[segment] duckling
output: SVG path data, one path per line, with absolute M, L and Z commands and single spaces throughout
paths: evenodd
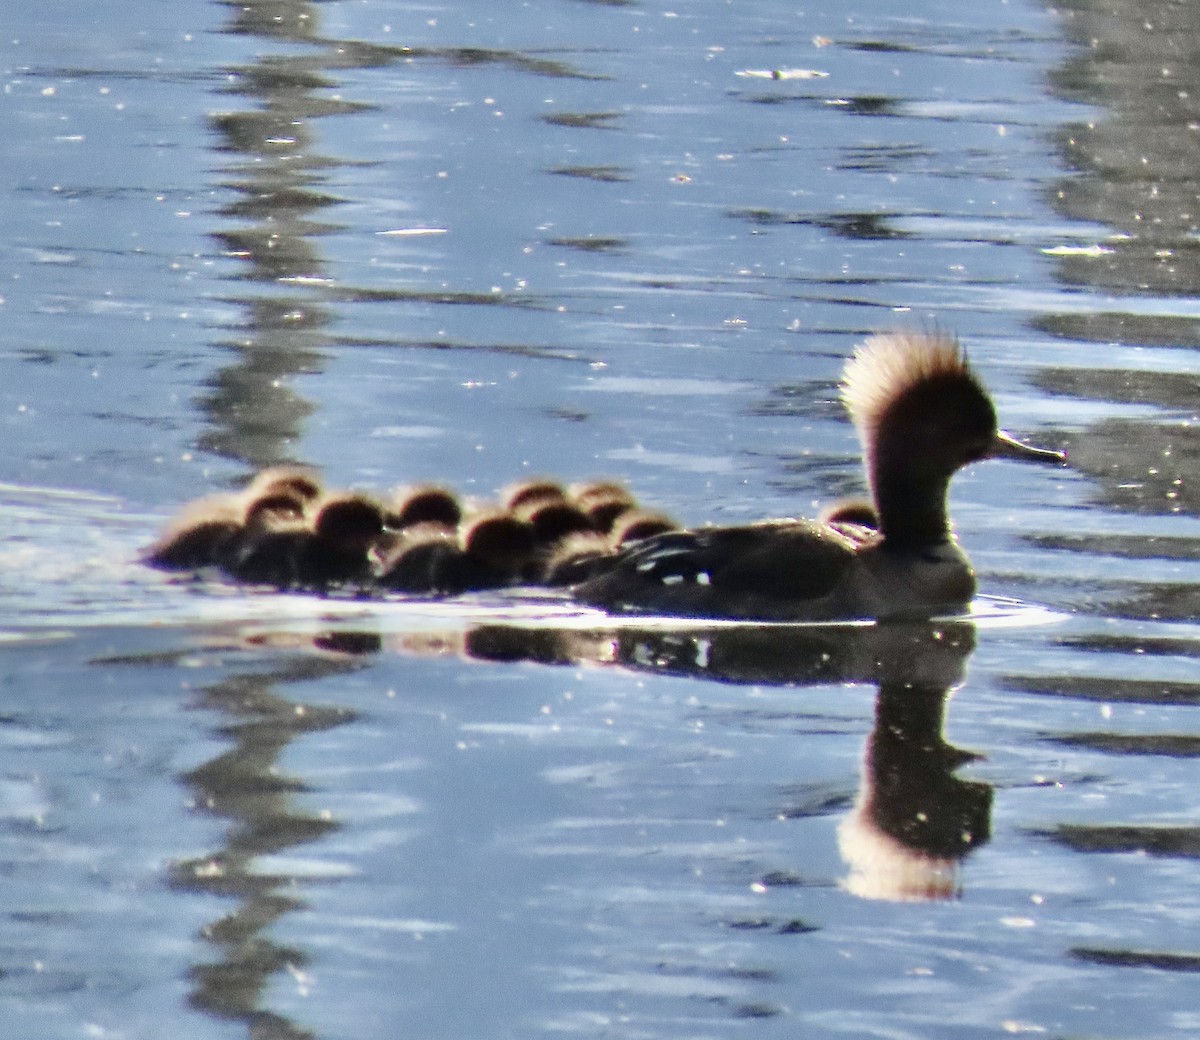
M 316 509 L 310 523 L 299 521 L 274 525 L 242 539 L 236 551 L 223 562 L 224 571 L 237 580 L 282 588 L 305 588 L 324 589 L 334 585 L 368 583 L 373 576 L 371 549 L 383 531 L 384 513 L 379 503 L 361 494 L 338 494 L 324 499 Z
M 581 531 L 568 534 L 551 548 L 534 583 L 552 586 L 575 585 L 601 573 L 615 557 L 617 551 L 632 542 L 658 534 L 679 529 L 679 525 L 663 514 L 651 512 L 634 507 L 619 514 L 608 533 L 597 531 Z
M 381 551 L 375 584 L 392 591 L 413 594 L 442 593 L 443 575 L 457 566 L 462 554 L 462 549 L 455 533 L 438 524 L 419 524 L 403 530 Z
M 419 485 L 398 492 L 387 515 L 387 526 L 391 529 L 400 530 L 417 524 L 428 523 L 440 524 L 451 531 L 462 521 L 463 509 L 458 497 L 451 491 L 439 485 Z
M 855 498 L 845 498 L 833 503 L 820 511 L 819 520 L 829 525 L 849 524 L 878 530 L 879 520 L 875 507 L 868 500 Z
M 517 512 L 530 509 L 541 503 L 552 502 L 564 502 L 568 500 L 566 492 L 561 484 L 553 480 L 545 478 L 535 478 L 517 482 L 508 486 L 500 494 L 500 504 L 502 509 L 512 512 Z
M 243 491 L 243 498 L 248 502 L 278 494 L 290 495 L 306 504 L 314 502 L 323 494 L 323 486 L 315 470 L 308 467 L 297 465 L 279 465 L 266 468 L 257 473 Z
M 474 518 L 462 533 L 462 547 L 467 558 L 479 564 L 479 576 L 470 583 L 473 588 L 492 587 L 513 584 L 520 579 L 534 558 L 538 547 L 536 530 L 532 523 L 506 512 L 484 513 Z M 493 584 L 480 586 L 479 580 L 488 580 L 489 573 Z
M 369 496 L 356 493 L 347 493 L 328 497 L 316 512 L 313 521 L 314 540 L 311 544 L 309 557 L 302 562 L 301 575 L 306 584 L 322 585 L 366 582 L 373 576 L 371 550 L 384 529 L 384 511 L 379 502 Z
M 533 584 L 554 587 L 560 587 L 578 584 L 599 573 L 614 557 L 613 545 L 608 536 L 598 531 L 584 531 L 567 535 L 545 552 L 539 567 L 532 576 Z
M 575 586 L 577 600 L 612 610 L 662 613 L 667 615 L 766 620 L 804 620 L 919 617 L 958 612 L 967 607 L 977 587 L 971 564 L 951 533 L 946 500 L 951 476 L 966 464 L 997 454 L 1061 462 L 1064 455 L 1023 445 L 998 429 L 994 406 L 956 339 L 944 334 L 896 333 L 871 337 L 846 364 L 841 394 L 862 443 L 877 528 L 803 520 L 773 520 L 751 525 L 669 532 L 638 541 L 622 551 L 602 573 Z
M 141 562 L 165 570 L 196 570 L 216 564 L 242 531 L 244 515 L 244 505 L 239 495 L 225 493 L 208 496 L 188 504 L 166 527 L 156 540 L 140 553 Z
M 638 509 L 637 503 L 631 494 L 625 492 L 620 494 L 594 495 L 577 500 L 575 504 L 584 512 L 597 530 L 606 533 L 610 532 L 618 521 L 629 513 Z
M 581 532 L 593 532 L 598 530 L 586 513 L 577 506 L 567 501 L 539 501 L 531 506 L 518 508 L 513 514 L 526 521 L 532 526 L 537 544 L 547 550 L 566 536 Z
M 255 475 L 243 491 L 235 493 L 220 493 L 199 499 L 187 505 L 154 542 L 141 553 L 141 560 L 148 565 L 170 570 L 197 570 L 222 563 L 248 531 L 255 531 L 284 517 L 298 518 L 303 515 L 306 504 L 320 494 L 320 485 L 312 471 L 300 466 L 279 466 L 266 469 Z
M 637 507 L 637 501 L 631 493 L 624 485 L 614 481 L 593 481 L 573 486 L 570 490 L 570 501 L 588 516 L 597 530 L 607 532 L 611 530 L 618 517 Z
M 664 514 L 638 509 L 634 509 L 623 514 L 618 518 L 609 534 L 609 538 L 613 546 L 619 548 L 636 541 L 680 529 L 678 524 Z
M 465 526 L 458 537 L 433 527 L 425 527 L 403 537 L 381 565 L 378 583 L 392 591 L 449 595 L 505 587 L 519 583 L 534 557 L 537 547 L 532 525 L 506 512 L 482 513 Z

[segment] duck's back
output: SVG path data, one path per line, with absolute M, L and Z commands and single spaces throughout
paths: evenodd
M 743 526 L 698 529 L 660 534 L 638 542 L 598 567 L 598 574 L 576 587 L 573 595 L 582 602 L 612 610 L 694 617 L 772 620 L 817 620 L 855 616 L 853 598 L 858 550 L 876 535 L 863 529 L 864 541 L 815 521 L 779 520 Z

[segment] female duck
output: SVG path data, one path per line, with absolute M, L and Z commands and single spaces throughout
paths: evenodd
M 998 430 L 993 403 L 968 365 L 958 341 L 944 334 L 900 334 L 872 336 L 845 366 L 841 396 L 861 439 L 876 525 L 784 519 L 750 525 L 666 533 L 633 544 L 573 591 L 579 601 L 609 609 L 687 616 L 768 620 L 817 620 L 927 616 L 962 611 L 975 593 L 975 579 L 970 562 L 951 534 L 946 501 L 949 481 L 958 468 L 993 454 L 1062 461 L 1062 454 L 1028 447 Z

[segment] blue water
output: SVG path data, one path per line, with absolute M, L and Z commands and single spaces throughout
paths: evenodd
M 261 2 L 126 3 L 97 8 L 58 2 L 11 11 L 4 32 L 0 265 L 0 657 L 0 1027 L 23 1037 L 602 1037 L 1161 1037 L 1197 1033 L 1197 735 L 1196 302 L 1191 8 L 949 3 L 826 5 L 537 1 L 521 5 Z M 262 594 L 145 571 L 135 554 L 180 504 L 284 459 L 319 464 L 331 484 L 374 489 L 435 477 L 483 499 L 519 475 L 614 476 L 689 524 L 801 514 L 862 487 L 857 444 L 835 398 L 843 358 L 874 330 L 935 325 L 960 333 L 1009 430 L 1071 452 L 1067 469 L 984 462 L 956 478 L 952 511 L 984 592 L 971 621 L 920 626 L 716 626 L 608 619 L 541 596 L 387 603 Z

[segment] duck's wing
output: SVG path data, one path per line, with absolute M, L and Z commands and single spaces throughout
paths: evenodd
M 826 525 L 806 520 L 783 520 L 743 526 L 698 529 L 661 534 L 638 542 L 611 558 L 611 562 L 599 561 L 596 575 L 575 588 L 574 596 L 582 602 L 612 610 L 699 617 L 777 620 L 816 619 L 845 616 L 848 606 L 839 602 L 861 543 Z

